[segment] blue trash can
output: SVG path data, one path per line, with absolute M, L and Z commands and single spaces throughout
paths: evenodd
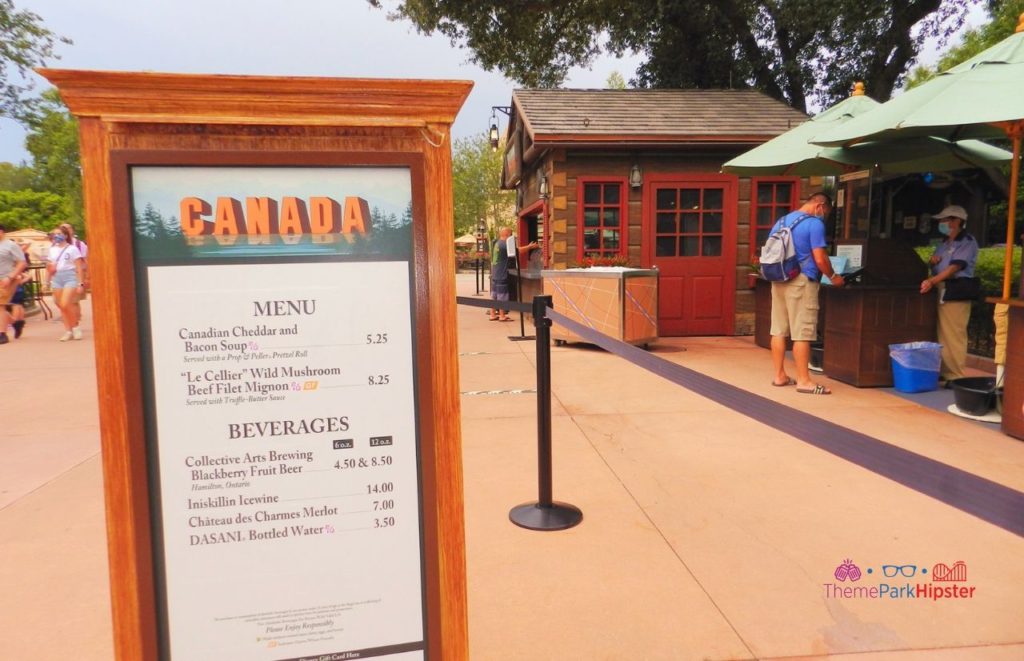
M 910 393 L 924 392 L 937 389 L 939 373 L 941 364 L 941 353 L 942 345 L 934 342 L 911 342 L 907 343 L 889 345 L 894 384 L 895 389 L 901 392 Z

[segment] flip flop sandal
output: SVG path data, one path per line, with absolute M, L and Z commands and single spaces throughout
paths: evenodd
M 787 381 L 784 383 L 777 383 L 773 381 L 771 382 L 773 386 L 778 387 L 786 387 L 796 385 L 797 381 L 791 377 L 787 377 Z
M 833 392 L 823 385 L 818 384 L 812 389 L 802 389 L 798 388 L 796 391 L 802 394 L 829 395 Z

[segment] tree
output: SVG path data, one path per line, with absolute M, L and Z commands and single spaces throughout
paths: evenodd
M 70 40 L 55 34 L 43 26 L 41 17 L 29 11 L 16 9 L 13 0 L 0 0 L 0 115 L 22 121 L 25 112 L 30 109 L 31 103 L 27 96 L 34 87 L 29 73 L 33 67 L 44 66 L 49 58 L 59 59 L 52 49 L 58 42 L 70 44 Z
M 965 31 L 960 43 L 943 54 L 933 67 L 923 66 L 915 68 L 908 77 L 906 88 L 912 88 L 932 78 L 939 73 L 969 59 L 1013 34 L 1021 16 L 1024 12 L 1024 0 L 1004 0 L 994 5 L 990 21 L 982 26 Z
M 65 202 L 62 197 L 49 192 L 40 192 L 28 190 L 17 191 L 0 191 L 0 222 L 10 231 L 31 228 L 47 231 L 51 230 L 64 220 L 61 211 Z M 80 226 L 76 228 L 76 234 L 81 230 Z
M 478 222 L 483 219 L 491 225 L 506 223 L 514 213 L 515 205 L 514 191 L 501 190 L 500 185 L 503 150 L 492 150 L 487 134 L 480 134 L 474 137 L 458 140 L 454 143 L 453 160 L 454 214 L 455 236 L 474 232 Z
M 25 113 L 23 119 L 30 130 L 24 143 L 32 158 L 32 167 L 35 179 L 33 188 L 58 194 L 66 200 L 63 215 L 72 222 L 79 221 L 83 218 L 79 138 L 77 122 L 65 108 L 56 89 L 49 89 L 43 93 L 31 111 Z
M 622 75 L 617 71 L 613 71 L 608 77 L 605 84 L 606 88 L 609 89 L 622 90 L 627 88 L 626 82 Z
M 811 98 L 826 106 L 848 95 L 854 81 L 865 80 L 868 93 L 878 100 L 887 100 L 917 55 L 926 37 L 946 37 L 962 25 L 968 8 L 984 0 L 836 0 L 828 4 L 814 0 L 666 0 L 628 3 L 612 0 L 402 0 L 390 16 L 409 20 L 423 33 L 439 33 L 472 51 L 472 59 L 487 70 L 497 70 L 528 87 L 554 87 L 561 83 L 572 66 L 587 66 L 602 50 L 618 55 L 630 50 L 647 56 L 633 83 L 645 87 L 754 87 L 805 112 Z M 381 0 L 367 0 L 371 5 L 381 7 Z
M 7 191 L 13 191 L 31 189 L 34 179 L 34 172 L 30 167 L 23 165 L 17 165 L 7 162 L 0 162 L 0 190 Z

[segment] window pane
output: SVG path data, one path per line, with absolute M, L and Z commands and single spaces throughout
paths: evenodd
M 682 237 L 681 239 L 682 249 L 681 256 L 699 256 L 699 246 L 700 242 L 698 237 Z
M 620 200 L 620 194 L 621 184 L 606 184 L 604 187 L 604 204 L 618 204 Z
M 759 207 L 757 210 L 757 217 L 756 221 L 758 226 L 769 226 L 774 224 L 773 211 L 772 207 Z
M 784 204 L 788 207 L 790 203 L 792 191 L 792 184 L 786 183 L 782 184 L 776 184 L 775 197 L 776 202 Z
M 722 237 L 715 237 L 707 236 L 703 238 L 703 247 L 702 256 L 721 256 L 722 248 Z
M 703 209 L 719 210 L 723 208 L 723 189 L 705 189 L 704 194 Z
M 595 209 L 584 209 L 584 227 L 590 228 L 591 227 L 599 227 L 599 210 Z
M 676 256 L 676 241 L 675 237 L 658 237 L 656 241 L 656 256 Z
M 702 231 L 705 233 L 717 234 L 722 233 L 722 219 L 723 217 L 721 213 L 705 213 L 703 216 L 703 226 Z
M 658 189 L 656 194 L 657 202 L 656 202 L 658 210 L 672 210 L 676 209 L 676 200 L 677 198 L 675 189 Z
M 766 229 L 759 229 L 756 234 L 756 246 L 762 246 L 766 242 L 770 232 L 770 228 Z
M 757 200 L 758 204 L 770 204 L 773 200 L 773 187 L 769 184 L 759 184 L 757 191 Z
M 584 230 L 584 250 L 593 250 L 600 248 L 598 230 Z
M 676 223 L 676 214 L 672 213 L 657 213 L 657 225 L 656 232 L 659 234 L 674 234 L 678 231 Z
M 600 203 L 601 188 L 601 184 L 584 184 L 584 203 L 589 204 L 596 204 Z
M 695 210 L 700 208 L 700 189 L 680 189 L 680 208 Z
M 604 211 L 603 225 L 610 227 L 619 227 L 619 210 L 606 208 Z
M 619 230 L 603 230 L 602 233 L 603 249 L 610 251 L 618 251 L 619 247 Z
M 682 233 L 693 233 L 695 234 L 700 232 L 700 213 L 686 213 L 682 215 Z

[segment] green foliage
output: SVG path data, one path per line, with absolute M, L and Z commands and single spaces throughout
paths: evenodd
M 66 202 L 65 216 L 72 221 L 79 221 L 83 218 L 78 126 L 76 121 L 65 108 L 55 88 L 44 92 L 31 111 L 25 115 L 24 120 L 29 129 L 25 144 L 32 157 L 32 169 L 34 173 L 34 189 L 45 190 L 62 196 Z
M 1019 21 L 1019 17 L 1024 11 L 1024 0 L 1003 0 L 992 4 L 997 5 L 991 13 L 991 20 L 983 26 L 965 31 L 961 43 L 951 48 L 943 54 L 933 67 L 916 67 L 908 77 L 906 87 L 909 89 L 928 81 L 940 72 L 945 71 L 969 59 L 1013 34 Z
M 0 191 L 0 224 L 5 225 L 8 231 L 31 228 L 48 231 L 65 221 L 65 201 L 61 196 L 48 192 L 40 192 L 28 190 Z M 78 233 L 81 227 L 73 223 Z
M 612 71 L 606 80 L 605 87 L 608 89 L 622 90 L 627 88 L 626 82 L 622 75 L 617 71 Z
M 880 101 L 887 100 L 928 37 L 944 38 L 962 26 L 968 7 L 979 5 L 983 0 L 840 0 L 824 3 L 814 0 L 666 0 L 626 3 L 615 0 L 561 0 L 555 3 L 526 0 L 402 0 L 390 16 L 411 21 L 421 33 L 439 33 L 472 52 L 472 59 L 486 70 L 497 70 L 527 87 L 559 86 L 572 66 L 588 66 L 601 51 L 620 54 L 630 51 L 647 55 L 633 82 L 642 87 L 755 87 L 804 111 L 810 97 L 827 106 L 847 96 L 855 80 L 866 80 L 868 94 Z M 367 0 L 371 5 L 381 7 L 381 0 Z
M 34 172 L 30 167 L 23 165 L 17 165 L 7 162 L 0 162 L 0 190 L 7 191 L 22 190 L 31 188 L 34 180 Z
M 984 296 L 1001 296 L 1005 261 L 1005 248 L 1001 247 L 980 248 L 975 268 L 975 276 L 980 278 Z M 1016 296 L 1021 272 L 1021 251 L 1020 247 L 1014 247 L 1013 260 L 1011 267 L 1011 295 Z
M 503 149 L 492 150 L 487 134 L 480 135 L 455 141 L 453 152 L 454 224 L 456 237 L 474 231 L 481 218 L 491 226 L 509 223 L 515 209 L 515 192 L 500 189 Z
M 52 49 L 59 42 L 70 44 L 70 40 L 56 35 L 44 27 L 41 17 L 31 11 L 15 9 L 13 0 L 0 0 L 0 115 L 21 121 L 32 103 L 28 96 L 34 86 L 29 74 L 33 67 L 46 65 L 48 59 L 59 59 Z

